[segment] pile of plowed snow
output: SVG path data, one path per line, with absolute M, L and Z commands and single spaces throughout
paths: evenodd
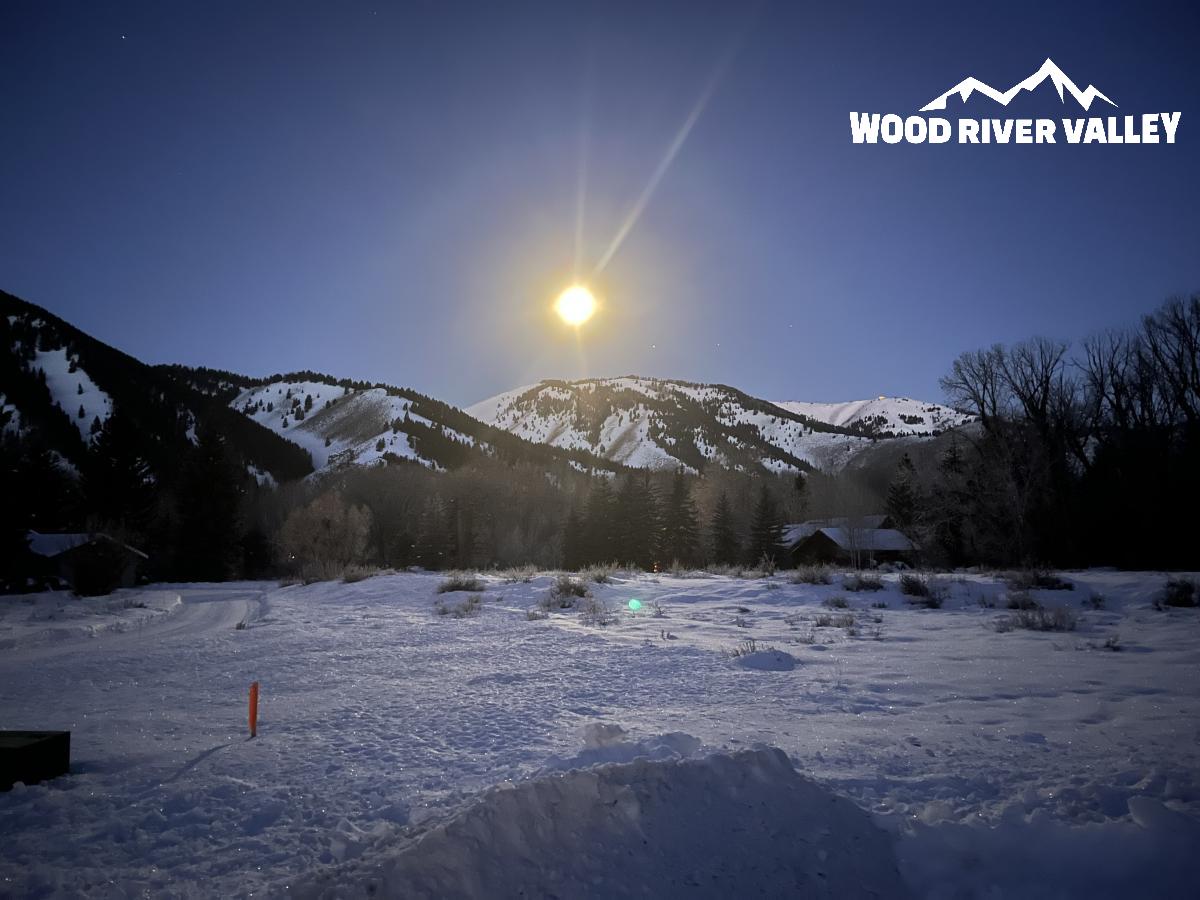
M 499 898 L 514 897 L 675 897 L 794 896 L 839 898 L 910 897 L 898 873 L 891 839 L 860 809 L 797 773 L 782 750 L 765 748 L 693 759 L 639 760 L 573 770 L 487 790 L 475 803 L 396 848 L 383 849 L 289 888 L 291 897 L 322 898 L 355 896 Z

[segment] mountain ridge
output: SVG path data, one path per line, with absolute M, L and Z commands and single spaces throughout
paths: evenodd
M 639 468 L 677 468 L 698 472 L 713 464 L 742 471 L 801 472 L 819 468 L 839 468 L 873 441 L 881 438 L 935 436 L 947 427 L 955 427 L 969 418 L 946 407 L 899 398 L 893 408 L 881 409 L 866 400 L 848 404 L 777 403 L 756 398 L 731 386 L 636 376 L 573 380 L 549 379 L 499 394 L 465 408 L 470 415 L 534 441 L 580 449 Z M 858 404 L 866 411 L 837 420 L 821 418 L 823 406 L 846 407 Z
M 147 445 L 147 457 L 168 461 L 196 444 L 197 429 L 207 423 L 225 435 L 258 482 L 282 482 L 348 466 L 414 464 L 441 471 L 486 458 L 511 465 L 568 466 L 580 472 L 613 474 L 629 469 L 678 469 L 699 473 L 712 466 L 739 471 L 784 474 L 838 468 L 879 439 L 928 436 L 963 423 L 966 417 L 947 408 L 906 398 L 833 404 L 764 400 L 728 385 L 635 376 L 570 380 L 545 379 L 461 408 L 406 387 L 336 377 L 308 370 L 257 377 L 213 368 L 147 364 L 96 339 L 36 305 L 0 291 L 0 433 L 29 437 L 55 452 L 66 470 L 78 474 L 94 441 L 116 409 L 128 412 Z

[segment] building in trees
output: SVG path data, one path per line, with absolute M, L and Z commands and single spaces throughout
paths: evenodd
M 882 562 L 901 562 L 910 563 L 914 561 L 916 547 L 906 535 L 896 529 L 884 528 L 867 528 L 857 529 L 835 526 L 821 526 L 798 542 L 791 551 L 791 558 L 796 564 L 833 563 L 859 568 Z

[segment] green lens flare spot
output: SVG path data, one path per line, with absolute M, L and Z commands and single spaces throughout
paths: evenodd
M 632 611 L 636 612 L 642 608 L 642 603 L 638 598 L 628 600 L 628 608 Z

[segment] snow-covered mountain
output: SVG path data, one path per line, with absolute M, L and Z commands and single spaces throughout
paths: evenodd
M 530 440 L 564 448 L 584 450 L 630 467 L 699 471 L 711 465 L 747 471 L 792 472 L 838 466 L 870 440 L 852 430 L 820 421 L 753 397 L 727 386 L 629 376 L 571 381 L 549 380 L 500 394 L 467 408 L 468 414 Z
M 156 477 L 173 471 L 197 440 L 197 429 L 206 426 L 223 435 L 231 451 L 243 460 L 248 470 L 279 481 L 300 477 L 313 470 L 308 455 L 243 417 L 161 367 L 151 367 L 85 333 L 43 309 L 0 290 L 0 434 L 27 448 L 47 453 L 59 469 L 77 477 L 116 412 L 120 412 L 139 444 L 138 453 Z
M 901 397 L 881 396 L 873 399 L 835 403 L 822 403 L 799 401 L 777 401 L 776 405 L 791 412 L 834 425 L 855 429 L 875 437 L 933 436 L 971 421 L 973 417 L 947 406 Z
M 612 472 L 628 467 L 700 472 L 710 466 L 742 471 L 797 472 L 816 468 L 836 470 L 880 438 L 928 436 L 963 423 L 968 418 L 946 407 L 900 398 L 841 404 L 771 403 L 727 386 L 629 376 L 575 381 L 548 380 L 507 392 L 463 410 L 407 388 L 346 380 L 310 371 L 259 378 L 204 368 L 146 365 L 94 339 L 39 307 L 0 293 L 0 432 L 44 445 L 68 471 L 77 472 L 114 411 L 123 412 L 144 444 L 143 455 L 164 472 L 196 443 L 198 429 L 207 425 L 224 436 L 259 482 L 279 482 L 349 465 L 414 464 L 445 471 L 473 461 Z
M 182 370 L 198 390 L 209 384 L 212 392 L 244 416 L 308 452 L 317 471 L 355 465 L 374 465 L 411 462 L 438 470 L 451 469 L 477 458 L 546 466 L 569 465 L 580 471 L 599 469 L 613 471 L 621 467 L 580 450 L 557 448 L 526 440 L 469 416 L 460 409 L 407 388 L 351 381 L 311 372 L 250 379 L 230 373 L 207 370 Z
M 932 436 L 968 421 L 970 417 L 944 406 L 902 398 L 884 398 L 840 404 L 789 402 L 775 403 L 755 398 L 728 386 L 630 376 L 572 381 L 548 380 L 509 391 L 467 407 L 469 415 L 530 440 L 564 448 L 583 450 L 630 467 L 699 470 L 711 465 L 747 471 L 799 472 L 810 468 L 837 469 L 879 438 Z

